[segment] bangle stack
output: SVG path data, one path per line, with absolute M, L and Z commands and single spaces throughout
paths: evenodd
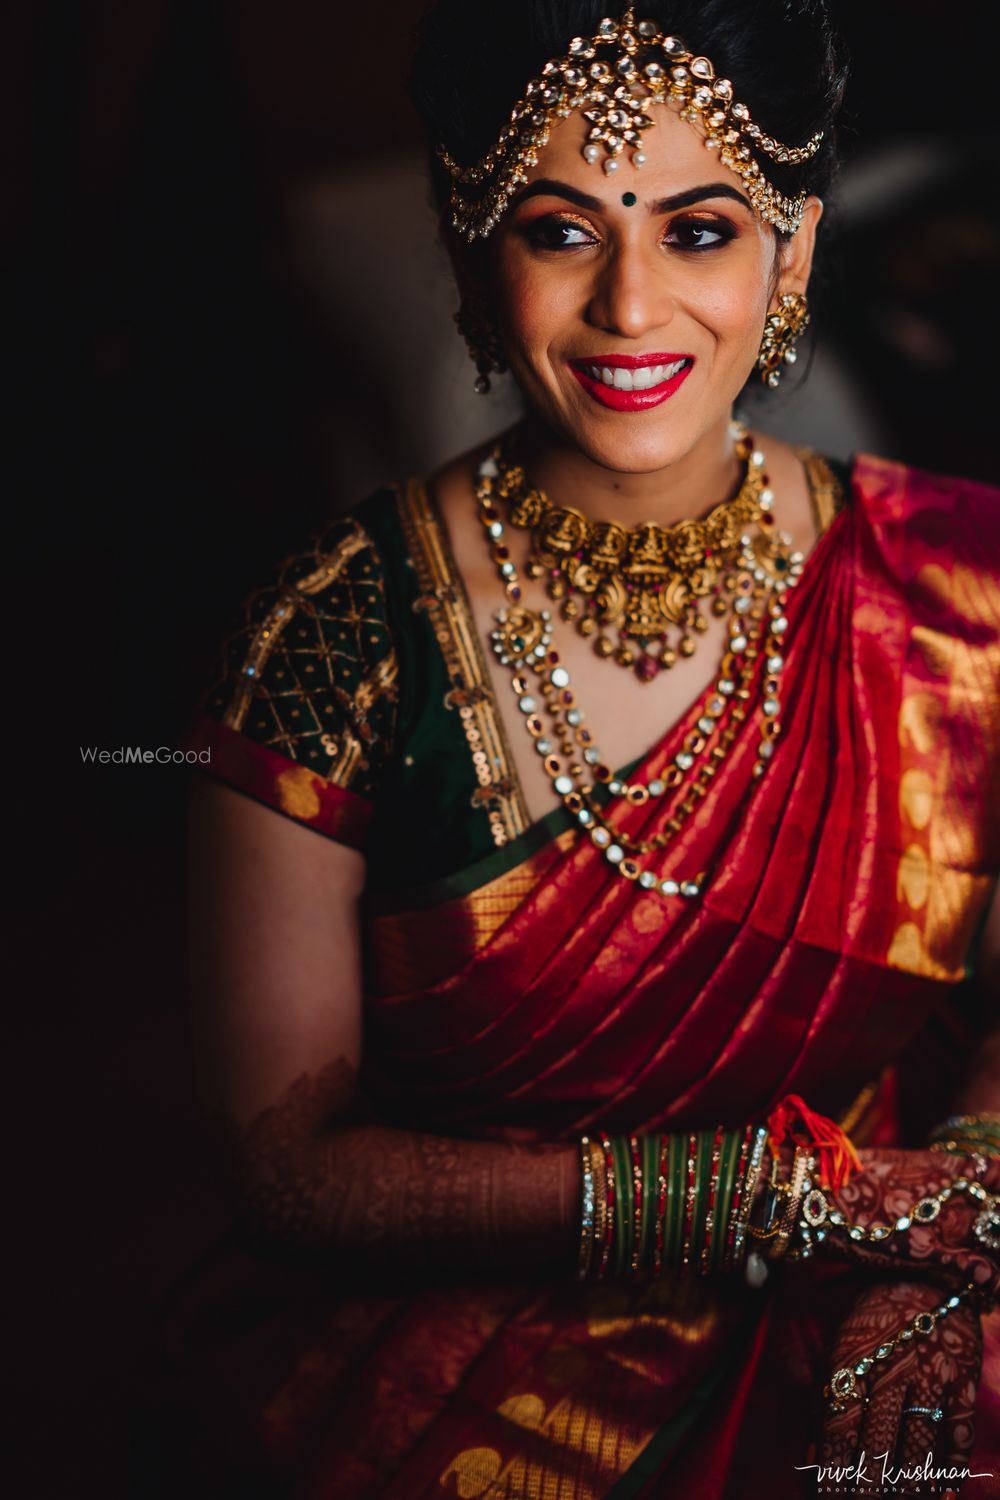
M 578 1273 L 580 1281 L 656 1277 L 682 1269 L 703 1274 L 739 1269 L 742 1264 L 749 1219 L 762 1163 L 767 1127 L 751 1125 L 734 1128 L 719 1127 L 680 1133 L 583 1136 L 580 1140 L 582 1183 Z
M 965 1155 L 978 1155 L 994 1158 L 1000 1157 L 1000 1113 L 984 1112 L 976 1114 L 952 1115 L 931 1131 L 929 1138 L 930 1149 Z

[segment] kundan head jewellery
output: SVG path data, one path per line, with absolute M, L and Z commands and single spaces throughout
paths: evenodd
M 539 76 L 530 80 L 494 144 L 479 161 L 468 166 L 457 163 L 445 146 L 438 146 L 438 154 L 452 181 L 450 204 L 452 226 L 469 241 L 489 236 L 545 144 L 554 123 L 580 109 L 590 126 L 582 153 L 589 164 L 601 162 L 606 173 L 616 172 L 625 158 L 637 169 L 644 165 L 643 132 L 655 124 L 651 106 L 657 102 L 670 105 L 703 134 L 705 146 L 741 179 L 757 215 L 782 231 L 794 234 L 801 222 L 806 193 L 788 197 L 767 180 L 755 152 L 781 165 L 796 165 L 814 156 L 824 135 L 819 131 L 801 146 L 784 145 L 751 119 L 747 106 L 737 100 L 731 80 L 719 76 L 708 57 L 693 54 L 680 37 L 662 33 L 656 21 L 636 19 L 630 4 L 620 19 L 603 18 L 592 37 L 572 37 L 564 56 L 546 61 Z
M 794 233 L 800 227 L 806 193 L 788 197 L 769 182 L 754 152 L 783 165 L 796 165 L 814 156 L 824 135 L 818 131 L 802 146 L 785 146 L 752 120 L 748 108 L 736 99 L 732 81 L 719 76 L 707 56 L 693 54 L 680 37 L 662 33 L 654 20 L 636 21 L 631 4 L 620 20 L 604 17 L 592 38 L 572 37 L 564 57 L 550 59 L 517 100 L 499 137 L 479 161 L 463 167 L 442 144 L 437 153 L 452 181 L 450 200 L 451 224 L 469 242 L 489 236 L 538 157 L 554 123 L 579 109 L 590 124 L 582 154 L 589 164 L 601 162 L 607 174 L 617 171 L 624 157 L 637 169 L 646 162 L 642 134 L 656 123 L 651 107 L 658 102 L 673 107 L 702 134 L 705 144 L 741 179 L 756 214 L 785 233 Z M 757 363 L 760 377 L 767 386 L 777 386 L 784 366 L 796 360 L 795 342 L 809 321 L 804 297 L 787 293 L 768 319 Z M 463 306 L 456 318 L 477 369 L 476 390 L 485 395 L 490 389 L 490 374 L 506 369 L 504 354 L 487 307 Z

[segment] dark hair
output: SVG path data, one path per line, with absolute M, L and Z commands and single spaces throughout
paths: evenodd
M 711 59 L 718 73 L 732 79 L 735 92 L 764 130 L 790 145 L 801 144 L 819 129 L 826 133 L 816 156 L 795 167 L 760 158 L 768 178 L 779 190 L 792 196 L 802 189 L 822 196 L 829 188 L 837 167 L 835 123 L 846 79 L 844 51 L 824 0 L 637 0 L 636 19 L 651 19 Z M 461 164 L 471 164 L 487 152 L 506 122 L 514 102 L 548 59 L 563 54 L 572 35 L 593 35 L 603 15 L 620 16 L 625 5 L 607 0 L 437 0 L 423 22 L 411 76 L 411 96 L 427 131 L 433 189 L 439 208 L 447 202 L 451 182 L 434 153 L 441 142 Z

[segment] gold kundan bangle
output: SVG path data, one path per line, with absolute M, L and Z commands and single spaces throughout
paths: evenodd
M 797 1224 L 806 1178 L 814 1163 L 806 1147 L 797 1146 L 794 1155 L 787 1185 L 787 1195 L 784 1210 L 770 1254 L 769 1259 L 781 1259 L 786 1253 Z
M 732 1267 L 739 1270 L 743 1260 L 746 1237 L 750 1230 L 750 1218 L 754 1205 L 757 1188 L 763 1166 L 768 1131 L 765 1124 L 756 1129 L 751 1149 L 750 1160 L 742 1190 L 738 1217 L 736 1223 L 733 1246 Z
M 607 1197 L 607 1179 L 604 1152 L 601 1142 L 591 1142 L 592 1171 L 594 1182 L 595 1208 L 595 1221 L 593 1233 L 593 1242 L 592 1263 L 599 1270 L 601 1257 L 606 1240 L 608 1206 Z
M 581 1170 L 582 1177 L 580 1238 L 578 1258 L 578 1278 L 583 1281 L 590 1272 L 594 1242 L 595 1203 L 591 1145 L 590 1138 L 584 1135 L 580 1138 Z

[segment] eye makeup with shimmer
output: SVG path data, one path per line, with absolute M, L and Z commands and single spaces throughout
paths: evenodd
M 565 212 L 554 211 L 530 219 L 517 226 L 521 236 L 533 249 L 560 253 L 579 250 L 599 242 L 600 236 L 591 223 Z M 740 230 L 728 217 L 711 214 L 678 214 L 665 227 L 661 242 L 670 248 L 692 254 L 701 254 L 722 249 L 738 236 Z

